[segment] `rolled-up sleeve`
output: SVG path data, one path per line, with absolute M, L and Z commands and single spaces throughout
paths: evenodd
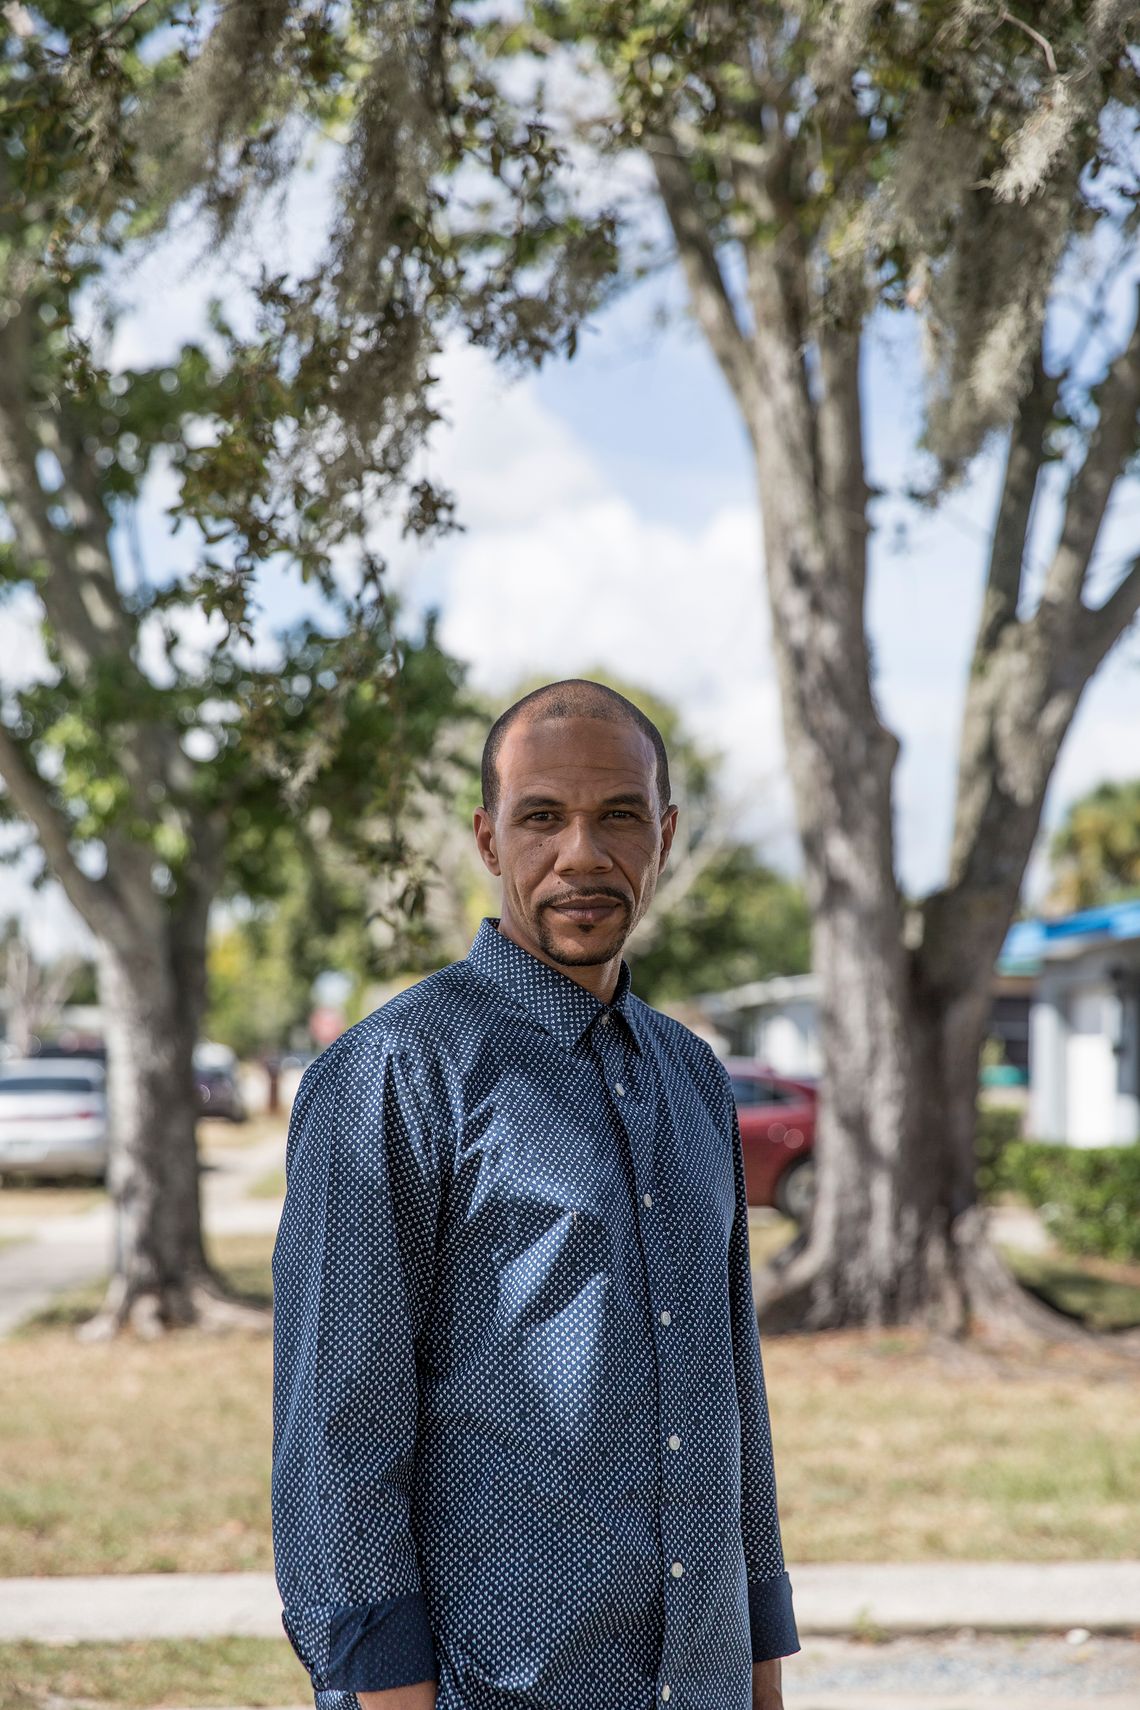
M 752 1287 L 748 1232 L 748 1211 L 741 1136 L 730 1084 L 725 1074 L 725 1086 L 730 1110 L 736 1207 L 729 1243 L 729 1272 L 732 1337 L 741 1426 L 742 1533 L 747 1573 L 752 1659 L 756 1662 L 793 1654 L 801 1649 L 793 1611 L 791 1584 L 783 1558 L 768 1407 Z
M 318 1710 L 352 1710 L 354 1694 L 439 1678 L 408 1511 L 417 1425 L 417 1344 L 430 1312 L 442 1173 L 436 1132 L 426 1118 L 414 1060 L 362 1026 L 345 1034 L 305 1071 L 294 1103 L 287 1142 L 285 1203 L 273 1250 L 274 1344 L 271 1503 L 275 1568 L 286 1634 L 311 1678 Z

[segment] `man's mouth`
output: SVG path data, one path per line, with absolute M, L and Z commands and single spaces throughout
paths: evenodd
M 595 923 L 609 918 L 613 912 L 621 908 L 621 904 L 615 900 L 603 898 L 589 901 L 550 905 L 552 909 L 565 919 L 574 923 L 583 924 Z

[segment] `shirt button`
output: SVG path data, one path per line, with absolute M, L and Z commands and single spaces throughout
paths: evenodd
M 671 1312 L 667 1309 L 662 1309 L 659 1315 L 661 1324 L 667 1326 L 671 1323 Z
M 643 1203 L 646 1208 L 651 1208 L 653 1204 L 653 1198 L 651 1192 L 645 1192 L 643 1195 Z
M 680 1436 L 675 1433 L 668 1438 L 668 1445 L 671 1451 L 675 1451 L 679 1450 L 681 1441 Z
M 671 1573 L 674 1578 L 679 1578 L 683 1575 L 684 1567 L 680 1561 L 675 1560 L 671 1565 Z
M 663 1701 L 668 1701 L 671 1695 L 671 1686 L 667 1683 L 663 1683 L 661 1689 L 660 1695 Z
M 614 1084 L 614 1089 L 617 1095 L 620 1097 L 624 1096 L 625 1090 L 623 1084 L 619 1082 Z
M 602 1013 L 600 1020 L 600 1025 L 604 1026 L 608 1026 L 611 1018 L 609 1012 Z

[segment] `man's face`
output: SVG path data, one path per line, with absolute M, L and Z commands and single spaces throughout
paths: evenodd
M 493 822 L 482 807 L 475 814 L 475 835 L 484 863 L 503 880 L 502 925 L 514 939 L 552 962 L 568 967 L 586 967 L 614 960 L 651 901 L 675 831 L 677 807 L 661 812 L 656 791 L 656 759 L 651 741 L 635 724 L 588 718 L 519 720 L 509 730 L 498 753 L 499 807 Z

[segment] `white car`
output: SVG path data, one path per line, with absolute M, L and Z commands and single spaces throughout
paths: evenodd
M 107 1162 L 108 1138 L 104 1064 L 96 1060 L 80 1058 L 33 1058 L 0 1062 L 0 1174 L 104 1176 Z

